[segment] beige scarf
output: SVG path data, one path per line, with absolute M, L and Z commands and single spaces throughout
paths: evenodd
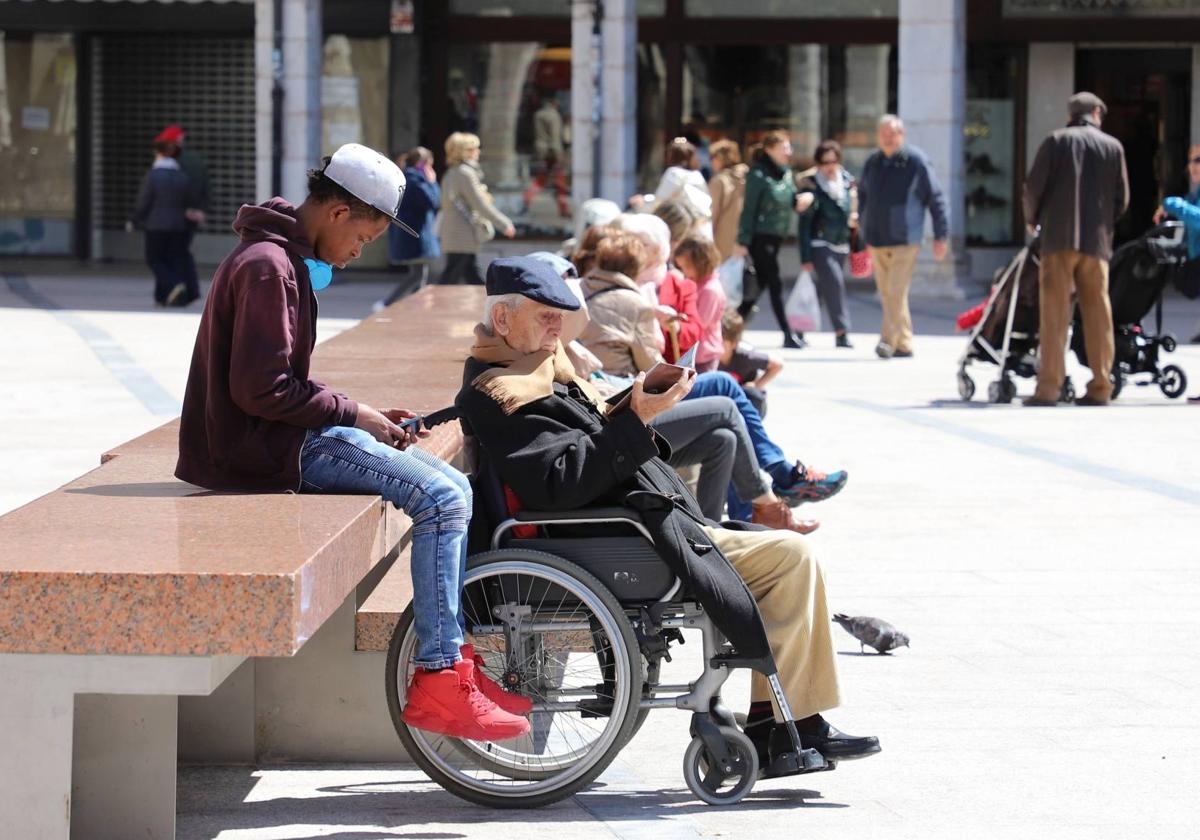
M 522 355 L 509 346 L 502 337 L 490 335 L 481 323 L 474 328 L 475 342 L 470 351 L 471 357 L 481 362 L 497 366 L 481 373 L 471 382 L 473 386 L 497 402 L 506 415 L 510 415 L 525 405 L 552 395 L 554 382 L 562 384 L 575 383 L 603 414 L 608 408 L 599 393 L 589 382 L 577 376 L 574 368 L 561 343 L 557 344 L 554 352 L 542 351 Z

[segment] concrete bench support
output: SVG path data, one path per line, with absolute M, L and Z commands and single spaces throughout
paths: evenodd
M 0 756 L 0 826 L 19 826 L 22 838 L 42 840 L 141 838 L 174 838 L 177 725 L 177 695 L 209 695 L 244 659 L 240 657 L 101 656 L 0 654 L 0 728 L 5 734 Z
M 351 595 L 294 657 L 263 657 L 249 660 L 212 696 L 179 698 L 179 761 L 185 763 L 270 763 L 302 761 L 363 762 L 398 762 L 407 758 L 389 717 L 384 687 L 385 653 L 354 651 L 355 597 Z

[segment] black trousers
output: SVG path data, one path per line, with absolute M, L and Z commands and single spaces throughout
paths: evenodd
M 768 290 L 773 311 L 780 329 L 786 336 L 790 331 L 786 317 L 783 297 L 782 280 L 779 265 L 779 252 L 782 242 L 782 237 L 766 235 L 754 235 L 749 248 L 749 254 L 757 279 L 757 286 L 749 296 L 744 297 L 738 308 L 739 314 L 744 318 L 748 317 L 764 287 Z
M 483 285 L 484 283 L 477 261 L 477 254 L 471 253 L 448 253 L 445 268 L 438 282 L 439 285 Z
M 181 231 L 145 231 L 145 254 L 146 260 L 155 277 L 154 299 L 158 304 L 165 304 L 172 290 L 179 284 L 187 288 L 190 254 L 188 250 L 189 230 Z M 175 303 L 182 303 L 187 297 L 187 292 Z

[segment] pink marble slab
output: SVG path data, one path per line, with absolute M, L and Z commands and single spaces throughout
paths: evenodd
M 0 518 L 0 652 L 36 653 L 284 656 L 294 654 L 408 529 L 408 519 L 376 497 L 275 494 L 247 495 L 212 493 L 174 479 L 178 421 L 173 421 L 104 454 L 100 468 Z M 399 303 L 319 347 L 313 374 L 337 388 L 377 407 L 407 407 L 424 411 L 450 405 L 461 381 L 462 363 L 484 298 L 481 288 L 435 287 Z M 459 454 L 463 440 L 457 422 L 438 427 L 421 445 L 449 461 Z

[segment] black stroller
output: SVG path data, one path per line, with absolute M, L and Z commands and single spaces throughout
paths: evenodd
M 1035 237 L 1029 244 L 1022 248 L 1009 264 L 997 272 L 989 297 L 982 309 L 982 314 L 969 330 L 966 351 L 959 361 L 958 378 L 958 393 L 962 400 L 970 401 L 977 387 L 966 369 L 975 361 L 993 364 L 1000 368 L 999 377 L 988 385 L 988 401 L 994 403 L 1009 403 L 1016 397 L 1016 388 L 1012 375 L 1031 379 L 1037 375 L 1040 252 L 1039 239 Z M 1060 399 L 1068 403 L 1076 398 L 1074 388 L 1069 376 L 1064 382 Z
M 1114 335 L 1113 400 L 1129 380 L 1140 386 L 1157 385 L 1168 399 L 1183 396 L 1187 386 L 1187 376 L 1180 367 L 1172 364 L 1159 368 L 1159 352 L 1172 353 L 1178 345 L 1174 336 L 1162 333 L 1163 294 L 1168 283 L 1172 282 L 1187 260 L 1182 223 L 1168 222 L 1151 229 L 1142 236 L 1123 245 L 1114 253 L 1110 266 L 1109 292 L 1112 310 Z M 1088 365 L 1079 311 L 1075 315 L 1071 347 L 1081 364 Z M 1153 308 L 1155 323 L 1153 332 L 1148 332 L 1142 323 Z M 1144 379 L 1132 378 L 1147 373 Z

